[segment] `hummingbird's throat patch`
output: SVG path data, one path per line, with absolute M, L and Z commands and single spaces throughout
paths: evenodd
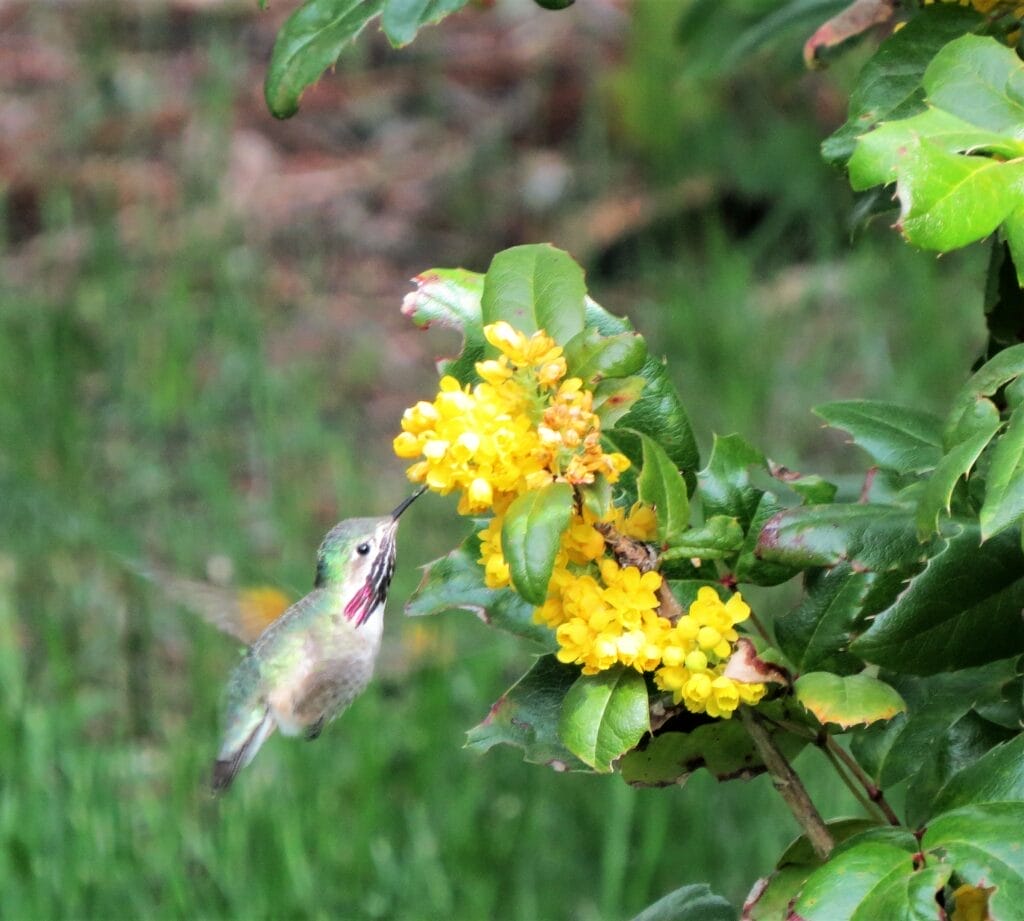
M 345 606 L 344 613 L 347 619 L 354 622 L 356 627 L 362 626 L 370 617 L 378 607 L 385 604 L 394 569 L 395 559 L 395 547 L 392 541 L 389 545 L 382 547 L 374 561 L 366 581 Z

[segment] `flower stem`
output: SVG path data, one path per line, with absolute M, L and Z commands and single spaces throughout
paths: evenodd
M 872 802 L 864 791 L 850 775 L 847 770 L 831 749 L 826 746 L 821 746 L 821 750 L 830 763 L 841 780 L 865 811 L 874 819 L 883 819 L 884 816 L 877 804 Z
M 744 726 L 754 743 L 772 779 L 773 784 L 804 831 L 816 855 L 822 860 L 826 860 L 834 847 L 834 841 L 824 821 L 808 794 L 802 781 L 776 745 L 771 735 L 755 711 L 742 705 L 738 711 Z
M 891 825 L 899 827 L 903 824 L 895 812 L 888 803 L 881 788 L 875 785 L 871 779 L 855 759 L 829 735 L 825 734 L 825 741 L 816 743 L 825 750 L 831 753 L 842 762 L 861 785 L 871 801 L 876 804 Z

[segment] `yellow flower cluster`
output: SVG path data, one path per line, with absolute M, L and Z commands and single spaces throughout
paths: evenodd
M 484 327 L 485 338 L 500 351 L 500 357 L 475 364 L 482 383 L 464 387 L 450 375 L 441 379 L 439 392 L 432 404 L 422 400 L 403 414 L 401 433 L 394 439 L 394 451 L 399 457 L 418 460 L 407 471 L 408 478 L 442 494 L 460 490 L 459 513 L 476 514 L 490 510 L 501 515 L 516 496 L 554 481 L 590 485 L 600 473 L 612 484 L 630 464 L 625 455 L 604 452 L 600 442 L 600 420 L 593 410 L 593 395 L 578 378 L 566 378 L 567 366 L 560 347 L 542 331 L 528 337 L 502 321 Z

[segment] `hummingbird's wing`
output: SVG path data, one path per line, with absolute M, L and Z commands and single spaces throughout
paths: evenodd
M 212 786 L 215 793 L 223 792 L 229 787 L 237 773 L 253 759 L 265 740 L 272 734 L 276 725 L 263 694 L 262 680 L 258 660 L 250 653 L 241 661 L 232 674 L 228 687 L 224 737 L 213 769 Z

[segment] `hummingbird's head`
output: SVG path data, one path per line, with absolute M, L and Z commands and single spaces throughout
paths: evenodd
M 315 587 L 351 586 L 356 593 L 345 612 L 362 624 L 377 605 L 385 601 L 394 569 L 397 531 L 399 518 L 405 510 L 424 490 L 420 489 L 401 503 L 390 515 L 378 518 L 361 518 L 347 519 L 334 526 L 325 537 L 318 551 Z

